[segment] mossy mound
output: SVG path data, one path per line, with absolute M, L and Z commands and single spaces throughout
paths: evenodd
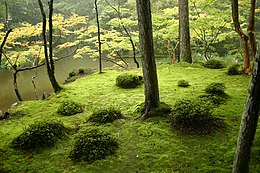
M 179 80 L 177 84 L 178 87 L 186 87 L 190 86 L 189 82 L 185 80 Z
M 224 63 L 222 61 L 215 59 L 211 59 L 207 61 L 203 64 L 204 67 L 212 69 L 221 69 L 225 67 Z
M 114 108 L 108 108 L 106 109 L 102 109 L 98 110 L 91 115 L 87 121 L 88 122 L 92 122 L 100 124 L 110 123 L 118 119 L 122 119 L 123 117 L 122 113 L 120 112 L 122 111 L 117 110 Z
M 62 103 L 59 107 L 57 113 L 58 111 L 58 114 L 65 116 L 69 116 L 74 115 L 78 113 L 82 113 L 84 110 L 84 109 L 83 105 L 80 104 L 73 101 L 66 101 Z
M 100 130 L 101 129 L 95 128 L 89 128 L 87 129 L 82 130 L 84 131 L 79 132 L 75 138 L 75 142 L 69 156 L 72 160 L 77 162 L 84 161 L 91 163 L 97 160 L 100 160 L 106 158 L 107 156 L 115 154 L 116 150 L 120 147 L 117 141 L 108 133 Z
M 172 126 L 177 129 L 183 132 L 188 133 L 192 133 L 207 134 L 211 133 L 215 129 L 221 127 L 223 127 L 223 121 L 220 119 L 215 117 L 213 113 L 213 105 L 209 102 L 203 99 L 183 99 L 185 100 L 180 100 L 176 102 L 172 110 L 172 115 L 170 119 L 171 123 Z
M 142 84 L 143 77 L 141 76 L 136 75 L 132 74 L 128 74 L 127 73 L 117 76 L 116 81 L 116 85 L 119 87 L 126 89 L 132 88 L 136 88 L 138 86 Z
M 18 136 L 11 142 L 11 147 L 14 148 L 22 150 L 30 150 L 38 148 L 47 147 L 53 146 L 55 142 L 59 139 L 61 139 L 67 136 L 70 130 L 63 125 L 64 124 L 56 120 L 49 120 L 47 121 L 39 121 L 31 125 L 27 128 Z

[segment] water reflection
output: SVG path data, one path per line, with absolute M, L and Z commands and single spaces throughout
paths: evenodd
M 36 85 L 37 89 L 37 94 L 40 99 L 42 96 L 44 91 L 53 92 L 50 82 L 48 78 L 45 65 L 36 69 L 30 71 L 26 71 L 18 73 L 17 77 L 18 87 L 24 101 L 25 100 L 35 100 L 36 98 L 32 82 L 32 76 L 37 75 L 34 81 Z M 68 73 L 74 69 L 82 68 L 86 69 L 87 68 L 98 69 L 98 61 L 93 61 L 93 59 L 87 58 L 78 59 L 74 59 L 69 57 L 61 60 L 55 63 L 55 71 L 56 77 L 59 83 L 62 84 L 68 76 Z M 12 71 L 5 70 L 1 70 L 0 73 L 0 110 L 7 111 L 10 105 L 18 101 L 13 88 L 13 76 Z M 103 67 L 108 67 L 115 66 L 111 62 L 103 61 Z M 132 59 L 128 59 L 128 61 L 132 61 Z

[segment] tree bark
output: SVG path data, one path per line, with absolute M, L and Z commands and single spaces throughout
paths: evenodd
M 46 26 L 47 24 L 46 15 L 44 11 L 43 5 L 41 0 L 38 0 L 39 6 L 41 11 L 43 22 L 42 31 L 44 47 L 44 52 L 46 64 L 48 76 L 53 88 L 55 93 L 59 92 L 62 89 L 58 83 L 55 77 L 55 71 L 53 58 L 52 41 L 52 23 L 53 5 L 53 0 L 52 0 L 48 2 L 49 8 L 49 54 L 48 51 L 48 46 L 46 32 Z
M 159 95 L 158 82 L 157 75 L 155 58 L 154 51 L 153 39 L 152 30 L 151 9 L 150 8 L 150 0 L 136 0 L 137 12 L 138 16 L 139 38 L 141 54 L 142 63 L 142 67 L 144 79 L 144 84 L 145 92 L 144 90 L 145 98 L 145 109 L 146 107 L 145 113 L 142 118 L 148 118 L 150 110 L 159 106 Z
M 12 67 L 14 68 L 13 77 L 13 84 L 15 93 L 19 101 L 23 101 L 23 100 L 19 91 L 17 83 L 17 73 L 16 66 Z
M 240 130 L 238 138 L 236 154 L 234 161 L 233 168 L 233 173 L 248 173 L 249 169 L 249 163 L 251 151 L 251 148 L 253 144 L 254 138 L 256 131 L 258 122 L 260 105 L 260 53 L 258 52 L 258 59 L 257 57 L 254 63 L 254 68 L 251 79 L 249 87 L 249 92 L 247 98 L 241 123 Z M 257 50 L 260 51 L 260 47 Z
M 250 14 L 249 19 L 249 24 L 247 30 L 249 38 L 250 45 L 252 52 L 254 58 L 255 58 L 257 49 L 256 43 L 255 32 L 254 34 L 255 30 L 255 12 L 256 4 L 256 0 L 251 0 Z
M 254 56 L 255 56 L 256 50 L 256 45 L 253 30 L 254 32 L 254 18 L 255 12 L 254 14 L 255 8 L 255 0 L 251 0 L 251 8 L 250 13 L 248 30 L 249 34 L 249 38 L 242 30 L 239 21 L 239 15 L 238 4 L 238 0 L 233 0 L 231 1 L 232 9 L 232 16 L 234 24 L 235 30 L 239 35 L 241 40 L 243 52 L 243 62 L 244 60 L 243 73 L 246 74 L 250 74 L 252 70 L 251 68 L 250 61 L 250 53 L 249 40 L 250 38 L 251 47 L 253 51 Z
M 192 63 L 191 49 L 190 46 L 190 36 L 189 19 L 189 7 L 188 0 L 179 0 L 178 5 L 179 3 L 179 23 L 180 41 L 180 60 L 188 63 Z
M 5 36 L 1 44 L 0 49 L 0 70 L 1 68 L 1 64 L 3 52 L 3 49 L 9 35 L 12 31 L 12 29 L 9 29 L 5 35 Z
M 96 19 L 98 30 L 98 43 L 99 47 L 98 45 L 99 57 L 99 73 L 102 73 L 102 47 L 101 38 L 100 29 L 99 16 L 98 9 L 97 0 L 95 0 L 94 4 L 95 6 L 96 15 Z

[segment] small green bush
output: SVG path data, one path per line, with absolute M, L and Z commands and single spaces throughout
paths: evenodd
M 174 121 L 179 124 L 185 126 L 191 126 L 194 124 L 199 125 L 197 124 L 202 124 L 213 118 L 213 111 L 212 113 L 213 108 L 211 104 L 201 99 L 197 99 L 189 100 L 191 99 L 187 99 L 183 100 L 180 100 L 176 102 L 172 110 L 173 116 Z
M 228 67 L 228 69 L 227 74 L 230 75 L 237 75 L 241 74 L 240 65 L 241 64 L 234 64 Z
M 214 83 L 212 83 L 207 86 L 206 85 L 205 91 L 207 94 L 222 95 L 226 93 L 224 92 L 226 88 L 224 83 L 212 82 Z
M 84 74 L 85 70 L 83 68 L 79 68 L 78 70 L 78 74 Z
M 122 119 L 123 117 L 122 113 L 114 108 L 109 108 L 107 109 L 101 109 L 95 112 L 89 117 L 88 121 L 91 122 L 102 124 L 109 123 L 113 122 L 113 121 L 118 119 Z
M 190 86 L 189 82 L 185 80 L 179 80 L 177 86 L 182 87 L 186 87 Z
M 200 99 L 205 99 L 203 100 L 211 102 L 214 106 L 220 106 L 218 105 L 223 104 L 227 101 L 228 97 L 228 96 L 223 94 L 221 95 L 210 94 L 207 94 L 199 96 Z
M 31 150 L 36 148 L 49 147 L 53 145 L 57 139 L 61 139 L 65 137 L 69 133 L 69 129 L 64 126 L 61 122 L 54 120 L 48 121 L 40 121 L 35 123 L 31 125 L 22 133 L 14 139 L 11 143 L 11 147 L 16 148 L 22 150 Z
M 73 71 L 69 72 L 68 76 L 69 74 L 69 77 L 73 77 L 76 76 L 76 71 L 75 70 L 71 70 Z
M 119 145 L 117 141 L 108 133 L 96 128 L 90 128 L 82 131 L 75 137 L 75 142 L 73 148 L 70 153 L 70 158 L 75 161 L 77 162 L 84 161 L 91 163 L 97 160 L 103 159 L 110 155 L 113 155 L 119 147 Z
M 70 116 L 78 113 L 82 113 L 84 109 L 84 107 L 80 104 L 73 101 L 66 101 L 62 103 L 59 107 L 57 113 L 58 111 L 58 114 L 65 116 Z
M 225 66 L 222 61 L 214 59 L 211 59 L 207 61 L 203 64 L 204 67 L 212 69 L 220 69 L 225 67 Z
M 116 78 L 116 85 L 122 88 L 128 89 L 129 88 L 135 88 L 140 85 L 142 84 L 142 76 L 140 76 L 132 74 L 126 74 L 128 73 L 120 75 Z

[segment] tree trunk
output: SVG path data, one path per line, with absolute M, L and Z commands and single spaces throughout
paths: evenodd
M 13 76 L 13 84 L 15 93 L 19 101 L 23 101 L 23 100 L 19 91 L 17 84 L 17 73 L 16 69 L 14 69 Z
M 243 58 L 244 62 L 243 71 L 244 74 L 250 74 L 252 70 L 251 68 L 250 61 L 250 54 L 249 39 L 247 35 L 242 31 L 239 21 L 238 1 L 239 0 L 233 0 L 231 1 L 232 9 L 232 16 L 236 32 L 238 33 L 241 39 L 242 46 L 243 52 Z M 251 0 L 251 7 L 249 21 L 249 25 L 248 30 L 250 39 L 251 47 L 253 51 L 254 56 L 255 56 L 256 50 L 256 45 L 253 30 L 254 32 L 254 22 L 255 0 Z
M 254 32 L 255 32 L 255 12 L 256 4 L 256 0 L 251 0 L 250 14 L 249 19 L 249 24 L 247 30 L 249 38 L 249 40 L 253 56 L 255 59 L 257 49 L 256 44 L 256 40 Z
M 1 68 L 1 64 L 3 52 L 3 49 L 9 35 L 12 31 L 12 29 L 9 29 L 5 35 L 3 40 L 0 46 L 0 70 Z
M 253 144 L 254 138 L 255 135 L 258 122 L 259 115 L 260 101 L 260 52 L 259 52 L 258 52 L 258 57 L 255 62 L 254 65 L 254 70 L 251 78 L 247 100 L 245 106 L 242 120 L 237 144 L 237 148 L 236 155 L 234 160 L 233 169 L 233 173 L 248 173 L 249 169 L 249 161 L 251 152 L 251 148 Z M 260 47 L 259 47 L 258 51 L 260 51 Z
M 53 0 L 49 1 L 49 31 L 49 55 L 48 52 L 48 48 L 46 32 L 46 27 L 47 23 L 46 19 L 46 15 L 44 11 L 43 5 L 41 0 L 38 0 L 39 5 L 41 12 L 43 21 L 42 32 L 44 47 L 44 52 L 46 64 L 48 76 L 53 88 L 55 93 L 59 92 L 62 89 L 58 83 L 55 77 L 54 65 L 52 47 L 52 22 L 53 4 Z
M 101 45 L 102 46 L 100 33 L 100 29 L 99 16 L 98 9 L 97 0 L 95 0 L 94 5 L 95 3 L 96 18 L 97 25 L 98 29 L 98 42 L 99 48 L 98 46 L 99 56 L 99 73 L 102 73 L 102 49 Z
M 188 0 L 179 0 L 179 17 L 180 41 L 180 60 L 188 63 L 192 63 L 191 49 L 190 46 L 190 36 L 189 19 L 189 11 Z
M 49 6 L 49 56 L 50 64 L 50 68 L 48 72 L 50 81 L 54 90 L 55 93 L 59 92 L 62 89 L 58 83 L 55 77 L 55 67 L 53 57 L 53 25 L 52 21 L 53 11 L 53 0 L 51 0 L 48 2 Z
M 147 118 L 149 115 L 149 111 L 153 108 L 155 108 L 159 106 L 159 96 L 158 81 L 157 76 L 155 59 L 154 52 L 153 40 L 152 29 L 151 10 L 150 7 L 150 0 L 136 0 L 137 12 L 138 16 L 139 36 L 141 55 L 142 63 L 142 67 L 144 79 L 144 84 L 145 92 L 144 90 L 145 98 L 145 108 L 146 108 L 144 116 L 141 118 Z

